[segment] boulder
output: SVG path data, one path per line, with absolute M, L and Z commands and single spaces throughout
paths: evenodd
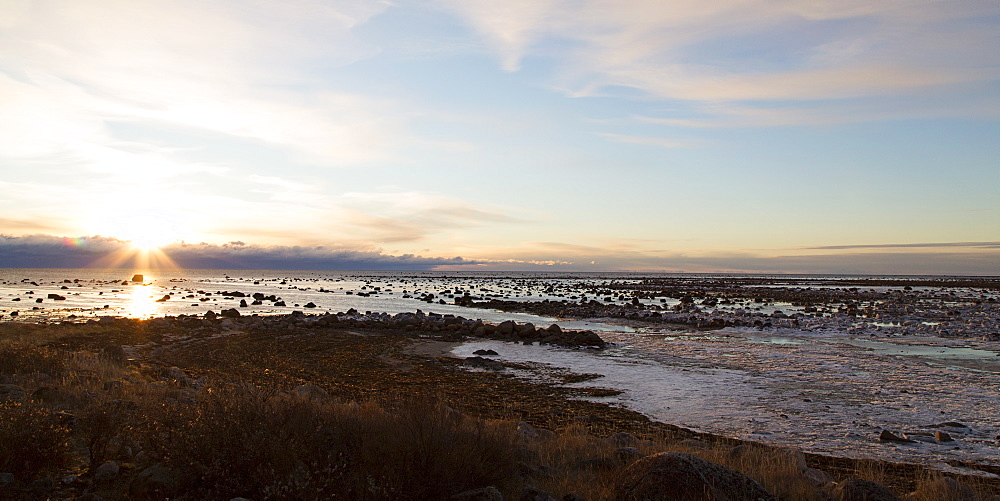
M 525 442 L 530 442 L 538 440 L 547 440 L 555 437 L 555 433 L 549 430 L 541 428 L 537 428 L 525 422 L 518 422 L 516 433 L 519 439 Z
M 131 280 L 133 282 L 143 282 L 145 277 L 141 274 L 134 274 Z
M 613 486 L 613 499 L 620 501 L 700 501 L 704 500 L 751 501 L 772 501 L 776 499 L 756 481 L 737 471 L 710 462 L 693 455 L 679 452 L 665 452 L 646 457 L 635 462 L 625 469 Z
M 557 501 L 550 493 L 529 486 L 524 488 L 520 496 L 520 501 Z
M 191 479 L 179 471 L 169 468 L 161 463 L 157 463 L 136 474 L 129 486 L 129 493 L 133 499 L 162 499 L 175 497 L 187 489 L 191 483 Z
M 122 345 L 110 345 L 103 348 L 99 356 L 103 360 L 119 366 L 125 365 L 129 360 Z
M 885 442 L 906 443 L 915 443 L 915 441 L 897 435 L 887 430 L 881 430 L 879 437 L 879 441 Z
M 319 401 L 328 400 L 330 397 L 329 393 L 321 387 L 312 383 L 306 383 L 295 388 L 294 391 L 295 395 L 300 398 L 306 400 L 315 400 Z
M 906 499 L 946 499 L 952 501 L 976 501 L 977 497 L 973 491 L 967 486 L 953 478 L 949 477 L 939 477 L 932 480 L 921 482 L 918 489 L 914 492 L 908 495 Z
M 503 363 L 495 360 L 488 359 L 478 356 L 465 358 L 463 363 L 467 366 L 472 367 L 490 370 L 505 370 Z
M 20 386 L 12 384 L 0 384 L 0 402 L 7 401 L 20 402 L 24 402 L 27 397 L 25 390 Z
M 534 336 L 536 332 L 536 328 L 533 323 L 527 322 L 518 327 L 517 330 L 520 337 L 525 338 Z
M 618 447 L 636 447 L 639 443 L 638 438 L 631 434 L 626 432 L 618 432 L 607 438 L 607 442 Z
M 502 493 L 495 487 L 489 486 L 483 488 L 465 491 L 450 497 L 451 500 L 460 501 L 503 501 L 504 499 Z
M 497 356 L 498 354 L 497 352 L 491 349 L 480 349 L 473 352 L 475 355 L 482 356 Z
M 119 475 L 121 470 L 119 464 L 114 461 L 109 461 L 100 465 L 95 471 L 93 479 L 98 483 L 112 483 Z
M 887 488 L 878 483 L 857 478 L 850 478 L 835 485 L 831 492 L 833 499 L 837 501 L 902 501 Z
M 613 457 L 619 462 L 626 465 L 642 458 L 643 454 L 635 447 L 620 447 L 613 452 Z
M 225 318 L 237 318 L 241 316 L 241 313 L 235 307 L 230 309 L 225 309 L 221 311 L 221 316 Z
M 939 442 L 950 442 L 954 441 L 950 434 L 944 431 L 935 431 L 935 439 Z

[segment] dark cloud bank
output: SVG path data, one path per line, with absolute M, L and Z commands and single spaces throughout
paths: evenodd
M 166 256 L 176 267 L 188 269 L 257 269 L 322 270 L 401 270 L 412 271 L 429 270 L 442 265 L 472 265 L 478 262 L 459 258 L 440 258 L 405 255 L 395 256 L 374 252 L 333 249 L 320 247 L 259 246 L 233 242 L 225 245 L 175 243 L 164 247 L 149 256 L 150 264 L 164 266 L 168 262 L 159 256 Z M 91 267 L 132 268 L 138 266 L 141 259 L 125 241 L 101 236 L 66 238 L 47 235 L 14 236 L 0 235 L 0 268 L 84 268 Z
M 769 273 L 863 275 L 955 275 L 1000 276 L 1000 249 L 997 242 L 979 242 L 835 246 L 821 248 L 832 253 L 817 255 L 793 255 L 764 257 L 748 255 L 716 256 L 651 255 L 639 252 L 614 252 L 595 248 L 574 254 L 574 262 L 561 261 L 562 256 L 552 255 L 549 263 L 515 259 L 502 261 L 405 255 L 395 256 L 373 251 L 361 251 L 319 247 L 263 246 L 232 242 L 224 245 L 175 243 L 160 249 L 172 262 L 156 261 L 157 254 L 151 254 L 150 268 L 177 266 L 186 269 L 262 269 L 285 270 L 402 271 L 422 271 L 438 269 L 476 271 L 550 271 L 554 272 L 656 270 L 671 272 L 718 273 Z M 0 268 L 128 268 L 145 267 L 128 242 L 108 237 L 65 238 L 48 235 L 13 236 L 0 234 Z M 921 253 L 917 247 L 928 249 Z

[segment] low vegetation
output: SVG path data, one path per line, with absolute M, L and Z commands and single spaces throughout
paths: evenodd
M 129 359 L 118 342 L 141 344 L 149 339 L 142 329 L 111 333 L 80 327 L 41 329 L 5 324 L 0 328 L 0 467 L 0 497 L 19 499 L 69 499 L 92 493 L 104 499 L 370 499 L 421 500 L 449 498 L 462 492 L 492 486 L 507 499 L 519 499 L 528 486 L 558 498 L 572 494 L 588 500 L 616 499 L 615 485 L 623 469 L 638 458 L 665 451 L 683 451 L 747 474 L 780 499 L 828 500 L 834 481 L 853 476 L 890 484 L 889 472 L 874 466 L 832 475 L 806 466 L 805 457 L 797 451 L 678 437 L 667 432 L 597 434 L 584 423 L 553 419 L 551 432 L 520 421 L 518 409 L 479 415 L 447 395 L 400 391 L 353 399 L 340 398 L 328 380 L 310 382 L 297 372 L 295 379 L 256 377 L 249 366 L 238 366 L 238 372 L 205 371 L 197 376 L 181 368 L 157 365 L 152 358 Z M 896 492 L 915 500 L 988 499 L 992 484 L 964 479 L 962 484 L 943 474 L 924 474 L 918 481 L 916 492 Z M 278 362 L 262 355 L 269 365 Z

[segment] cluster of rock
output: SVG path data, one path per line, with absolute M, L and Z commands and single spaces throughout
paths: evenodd
M 531 344 L 535 343 L 568 347 L 593 348 L 603 348 L 608 345 L 600 336 L 592 331 L 563 330 L 556 323 L 542 329 L 530 323 L 518 323 L 510 320 L 495 324 L 448 314 L 425 313 L 421 311 L 392 314 L 376 312 L 361 313 L 353 309 L 341 313 L 307 314 L 301 311 L 295 311 L 287 315 L 247 316 L 234 307 L 217 313 L 210 310 L 202 316 L 168 316 L 147 320 L 149 326 L 164 328 L 181 328 L 193 334 L 200 331 L 207 332 L 220 329 L 299 329 L 340 328 L 394 330 L 416 335 L 429 334 L 456 341 L 468 338 L 478 338 Z M 104 322 L 127 321 L 108 316 L 88 322 Z
M 462 306 L 567 318 L 617 318 L 654 323 L 683 325 L 701 329 L 719 329 L 729 327 L 742 327 L 764 329 L 783 328 L 807 331 L 834 329 L 846 331 L 852 334 L 881 335 L 920 335 L 961 338 L 982 338 L 987 341 L 1000 341 L 1000 332 L 997 327 L 1000 316 L 1000 303 L 989 301 L 972 302 L 968 304 L 935 309 L 933 303 L 881 305 L 877 309 L 871 306 L 861 307 L 855 302 L 848 302 L 837 308 L 820 309 L 814 306 L 807 306 L 791 313 L 780 311 L 758 311 L 742 308 L 733 310 L 710 308 L 719 303 L 703 298 L 701 307 L 693 301 L 683 302 L 670 308 L 643 304 L 638 301 L 628 304 L 606 304 L 595 300 L 579 303 L 560 301 L 517 301 L 493 299 L 478 301 L 473 297 L 456 298 L 455 303 Z

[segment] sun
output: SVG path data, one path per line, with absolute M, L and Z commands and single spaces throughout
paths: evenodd
M 92 228 L 91 234 L 101 235 L 115 238 L 127 244 L 128 248 L 135 252 L 146 253 L 165 247 L 171 244 L 182 240 L 181 233 L 178 229 L 178 221 L 159 210 L 154 210 L 140 201 L 129 208 L 121 211 L 112 212 L 108 211 L 95 215 L 88 226 Z
M 172 238 L 169 234 L 156 232 L 152 229 L 148 232 L 139 232 L 125 238 L 134 249 L 147 252 L 155 250 L 168 245 L 177 241 L 177 238 Z

